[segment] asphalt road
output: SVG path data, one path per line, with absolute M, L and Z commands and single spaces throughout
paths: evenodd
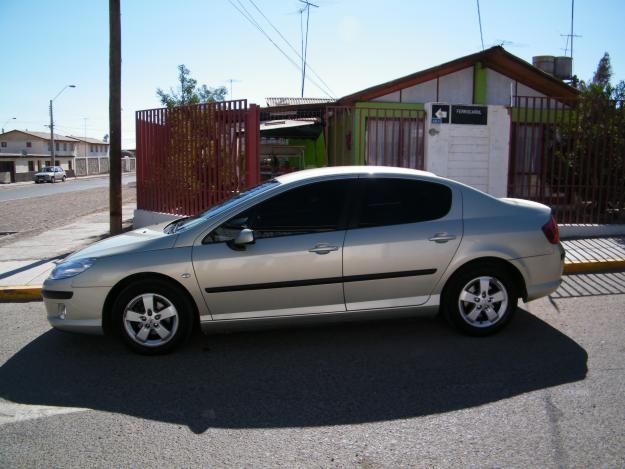
M 162 357 L 135 356 L 113 339 L 75 335 L 51 330 L 45 321 L 42 304 L 0 304 L 0 467 L 282 467 L 286 468 L 309 467 L 624 467 L 625 459 L 625 274 L 566 277 L 565 287 L 556 296 L 522 305 L 509 328 L 490 338 L 471 338 L 459 335 L 434 318 L 244 333 L 203 337 L 198 334 L 181 352 Z M 600 294 L 583 287 L 589 281 L 611 284 L 611 294 Z
M 6 201 L 46 196 L 71 192 L 105 187 L 109 187 L 109 175 L 100 177 L 78 178 L 69 178 L 64 182 L 40 184 L 30 183 L 24 184 L 0 185 L 0 201 Z M 122 174 L 122 185 L 136 182 L 136 177 L 134 173 Z

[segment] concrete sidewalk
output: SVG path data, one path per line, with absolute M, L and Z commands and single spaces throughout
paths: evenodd
M 0 301 L 32 301 L 41 299 L 41 285 L 55 266 L 54 262 L 59 260 L 74 252 L 107 236 L 109 229 L 109 211 L 103 211 L 78 218 L 74 222 L 62 227 L 47 230 L 42 233 L 0 246 Z M 122 219 L 124 226 L 131 226 L 135 204 L 123 205 Z
M 41 285 L 54 267 L 54 261 L 60 260 L 73 252 L 107 236 L 109 228 L 109 213 L 105 211 L 81 217 L 67 226 L 49 230 L 37 235 L 0 246 L 0 301 L 34 301 L 41 300 Z M 564 240 L 562 243 L 567 253 L 564 273 L 584 273 L 609 270 L 625 269 L 625 236 L 619 237 L 593 238 Z M 134 204 L 123 206 L 123 218 L 125 225 L 129 226 L 132 222 Z

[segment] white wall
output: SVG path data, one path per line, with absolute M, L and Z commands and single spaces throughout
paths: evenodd
M 432 102 L 425 105 L 427 114 L 426 129 L 425 169 L 441 176 L 456 180 L 498 197 L 505 197 L 507 193 L 509 147 L 510 117 L 508 110 L 503 106 L 488 106 L 488 125 L 431 124 Z
M 417 103 L 434 102 L 438 100 L 437 95 L 437 80 L 434 79 L 402 90 L 402 102 L 407 103 Z
M 442 102 L 458 104 L 472 104 L 473 100 L 473 80 L 474 70 L 472 66 L 467 68 L 444 76 L 439 77 L 439 88 L 438 101 Z

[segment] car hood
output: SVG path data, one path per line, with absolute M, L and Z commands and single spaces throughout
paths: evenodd
M 123 254 L 166 249 L 173 247 L 175 241 L 176 235 L 165 234 L 160 230 L 161 231 L 150 228 L 142 228 L 102 240 L 74 253 L 64 260 L 72 260 L 86 258 L 96 258 L 109 256 Z
M 52 175 L 55 173 L 51 172 L 39 172 L 34 175 L 36 176 L 43 176 Z

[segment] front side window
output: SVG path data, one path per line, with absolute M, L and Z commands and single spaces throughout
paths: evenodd
M 352 181 L 336 180 L 315 183 L 289 190 L 257 205 L 235 216 L 213 231 L 208 237 L 207 242 L 222 242 L 232 240 L 241 229 L 248 228 L 254 230 L 257 239 L 332 231 L 344 229 L 344 210 L 347 194 L 352 185 Z
M 394 225 L 422 222 L 442 218 L 450 211 L 452 199 L 452 193 L 450 188 L 441 184 L 426 181 L 386 178 L 361 179 L 362 189 L 358 214 L 358 228 Z

